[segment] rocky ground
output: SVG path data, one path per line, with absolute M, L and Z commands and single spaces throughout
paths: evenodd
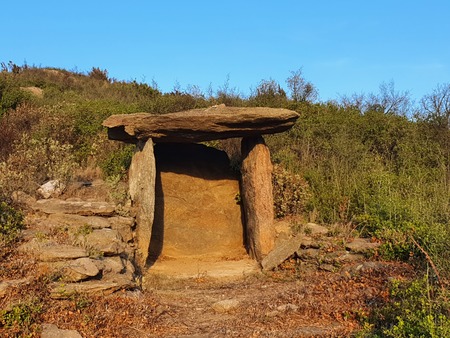
M 141 273 L 134 268 L 133 218 L 127 216 L 112 203 L 86 197 L 33 200 L 25 196 L 18 196 L 29 208 L 25 229 L 20 243 L 1 249 L 0 274 L 0 308 L 20 319 L 21 325 L 9 325 L 0 321 L 0 337 L 30 336 L 55 337 L 337 337 L 350 336 L 359 330 L 359 318 L 367 315 L 372 307 L 386 300 L 389 280 L 409 278 L 413 273 L 411 267 L 405 264 L 376 260 L 377 244 L 367 239 L 351 238 L 351 232 L 336 228 L 331 229 L 313 224 L 297 226 L 297 236 L 293 236 L 288 222 L 278 225 L 279 238 L 277 248 L 263 263 L 263 271 L 239 276 L 214 278 L 205 271 L 188 278 L 164 277 L 142 279 Z

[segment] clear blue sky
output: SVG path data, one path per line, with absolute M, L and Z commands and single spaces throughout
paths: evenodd
M 4 1 L 1 5 L 0 27 L 2 34 L 0 61 L 47 67 L 54 67 L 87 72 L 93 67 L 107 69 L 110 76 L 119 80 L 134 80 L 151 83 L 154 79 L 163 92 L 171 91 L 177 82 L 183 90 L 189 85 L 197 85 L 206 90 L 210 83 L 215 90 L 224 84 L 228 76 L 230 85 L 246 95 L 263 79 L 273 78 L 283 86 L 291 70 L 303 69 L 304 76 L 316 86 L 322 101 L 335 99 L 344 94 L 377 92 L 381 82 L 394 81 L 396 90 L 409 91 L 416 100 L 430 92 L 439 84 L 450 83 L 450 0 L 399 1 L 393 0 L 266 1 L 225 0 L 221 1 L 140 1 L 126 0 L 34 1 Z

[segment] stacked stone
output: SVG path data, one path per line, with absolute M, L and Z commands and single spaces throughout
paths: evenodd
M 134 218 L 116 215 L 116 207 L 113 203 L 75 199 L 66 200 L 51 198 L 34 201 L 28 206 L 34 211 L 27 217 L 28 229 L 24 231 L 25 243 L 20 247 L 21 251 L 31 253 L 38 263 L 41 272 L 53 276 L 55 281 L 52 285 L 52 297 L 57 298 L 63 298 L 70 297 L 73 293 L 109 294 L 121 289 L 127 289 L 135 287 L 134 276 L 135 269 L 132 263 L 134 254 L 133 239 Z

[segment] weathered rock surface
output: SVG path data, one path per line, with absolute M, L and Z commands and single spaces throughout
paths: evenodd
M 296 112 L 290 110 L 261 107 L 248 108 L 238 107 L 227 107 L 221 105 L 203 109 L 196 109 L 175 113 L 159 115 L 154 115 L 146 113 L 114 115 L 106 119 L 103 124 L 108 130 L 109 139 L 135 143 L 139 140 L 146 140 L 151 138 L 156 142 L 197 142 L 237 137 L 252 136 L 282 132 L 292 127 L 299 116 Z
M 135 272 L 134 267 L 129 260 L 122 258 L 118 256 L 112 257 L 107 257 L 100 259 L 95 260 L 95 263 L 99 269 L 103 272 L 104 275 L 125 274 L 130 274 L 131 276 Z
M 82 227 L 88 226 L 94 229 L 99 229 L 112 227 L 111 226 L 108 218 L 97 216 L 85 216 L 73 214 L 56 213 L 48 215 L 48 222 L 55 226 L 69 227 L 71 229 L 75 231 Z
M 27 225 L 25 243 L 18 247 L 20 251 L 31 253 L 36 262 L 39 273 L 59 277 L 62 282 L 52 284 L 52 297 L 59 298 L 69 297 L 73 293 L 83 292 L 93 294 L 109 294 L 118 290 L 132 288 L 136 286 L 134 274 L 135 270 L 131 260 L 134 256 L 133 237 L 132 228 L 134 221 L 133 217 L 111 216 L 105 209 L 115 210 L 115 205 L 110 203 L 75 200 L 64 201 L 52 199 L 50 208 L 44 201 L 44 210 L 55 212 L 47 214 L 40 208 L 37 213 L 30 212 L 26 218 Z M 6 284 L 0 284 L 0 290 L 6 290 L 14 285 L 14 281 L 10 281 Z M 101 216 L 84 216 L 79 213 L 108 214 Z M 122 234 L 132 242 L 128 244 L 123 241 Z M 62 211 L 70 211 L 70 214 L 62 213 Z M 38 200 L 35 204 L 41 205 Z
M 67 265 L 64 270 L 64 275 L 65 279 L 71 281 L 75 282 L 87 279 L 93 277 L 97 276 L 100 272 L 94 260 L 86 257 L 87 258 L 82 258 L 71 261 Z
M 67 330 L 59 329 L 56 325 L 50 324 L 44 324 L 43 323 L 42 328 L 41 338 L 82 338 L 82 336 L 75 330 Z
M 275 268 L 278 266 L 291 256 L 297 252 L 300 247 L 302 239 L 301 236 L 296 236 L 291 238 L 290 238 L 279 244 L 266 256 L 264 258 L 261 263 L 262 268 L 267 271 Z
M 323 226 L 313 223 L 307 223 L 305 226 L 305 230 L 308 234 L 312 236 L 317 235 L 325 235 L 330 231 L 324 226 Z
M 39 200 L 34 204 L 33 209 L 39 211 L 49 214 L 61 213 L 68 214 L 75 214 L 87 216 L 95 215 L 104 216 L 112 216 L 115 212 L 115 206 L 113 203 L 93 201 L 73 200 L 47 199 Z
M 198 144 L 156 144 L 155 149 L 157 165 L 155 219 L 150 247 L 150 255 L 153 261 L 160 256 L 175 257 L 198 256 L 205 255 L 233 259 L 242 257 L 245 253 L 241 207 L 236 199 L 239 194 L 239 182 L 237 174 L 230 168 L 229 162 L 225 153 L 214 148 Z
M 30 279 L 26 278 L 22 278 L 22 279 L 0 281 L 0 296 L 2 296 L 8 293 L 9 289 L 15 287 L 19 287 L 25 284 L 26 284 L 30 283 Z
M 124 242 L 127 243 L 133 241 L 134 237 L 132 229 L 135 223 L 135 219 L 133 217 L 115 216 L 113 217 L 107 218 L 111 228 L 111 229 L 116 230 L 121 237 Z
M 380 246 L 380 243 L 372 242 L 368 239 L 360 238 L 356 238 L 351 242 L 346 244 L 346 249 L 357 253 L 367 253 L 374 250 Z
M 93 250 L 98 252 L 106 256 L 117 255 L 124 252 L 125 250 L 122 240 L 117 230 L 107 229 L 101 229 L 95 230 L 88 234 L 84 238 L 83 245 L 88 248 L 92 248 Z
M 51 180 L 40 186 L 37 191 L 43 198 L 47 199 L 51 197 L 56 197 L 60 196 L 63 192 L 65 188 L 65 186 L 61 181 L 57 180 Z
M 59 244 L 49 241 L 40 241 L 35 238 L 35 239 L 25 243 L 19 247 L 19 250 L 26 252 L 31 252 L 41 261 L 48 262 L 64 260 L 76 259 L 89 256 L 85 249 L 80 247 L 64 244 Z
M 98 281 L 96 280 L 91 280 L 81 283 L 56 283 L 51 286 L 50 294 L 52 298 L 59 299 L 66 299 L 75 294 L 84 293 L 94 295 L 108 295 L 122 289 L 127 289 L 135 287 L 135 283 L 130 280 L 127 275 L 122 276 L 118 275 L 113 279 L 109 280 L 102 279 Z
M 253 138 L 243 138 L 242 143 L 242 152 L 243 160 L 241 168 L 241 189 L 242 199 L 246 223 L 246 234 L 248 249 L 251 256 L 260 262 L 274 247 L 275 236 L 273 202 L 272 181 L 272 166 L 269 149 L 265 144 L 263 138 L 260 136 Z
M 155 191 L 156 167 L 152 139 L 139 142 L 136 147 L 136 151 L 133 157 L 129 170 L 129 191 L 132 203 L 132 206 L 135 210 L 135 214 L 137 226 L 136 231 L 137 246 L 139 255 L 138 259 L 141 266 L 145 265 L 145 263 L 148 257 L 150 242 L 152 234 L 152 228 L 154 217 Z M 127 240 L 130 239 L 126 235 Z

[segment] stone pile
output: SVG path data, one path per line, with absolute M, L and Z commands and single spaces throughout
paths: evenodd
M 32 254 L 38 263 L 38 268 L 41 273 L 51 276 L 54 281 L 52 285 L 52 298 L 66 298 L 75 293 L 100 294 L 109 294 L 121 289 L 127 289 L 135 287 L 135 269 L 132 262 L 134 258 L 133 230 L 134 226 L 134 218 L 117 215 L 116 206 L 112 203 L 72 198 L 65 200 L 52 198 L 33 201 L 28 200 L 31 211 L 26 218 L 27 228 L 24 232 L 25 243 L 20 246 L 19 250 Z
M 372 256 L 381 244 L 370 239 L 364 238 L 348 238 L 346 239 L 341 236 L 332 236 L 329 229 L 327 227 L 313 223 L 308 223 L 303 225 L 294 235 L 292 232 L 292 227 L 287 224 L 279 225 L 278 230 L 278 239 L 273 250 L 262 260 L 261 265 L 264 271 L 268 271 L 276 269 L 285 262 L 290 259 L 295 259 L 303 269 L 317 269 L 332 272 L 340 271 L 343 265 L 347 265 L 348 269 L 342 272 L 356 272 L 361 269 L 368 268 L 367 257 Z

